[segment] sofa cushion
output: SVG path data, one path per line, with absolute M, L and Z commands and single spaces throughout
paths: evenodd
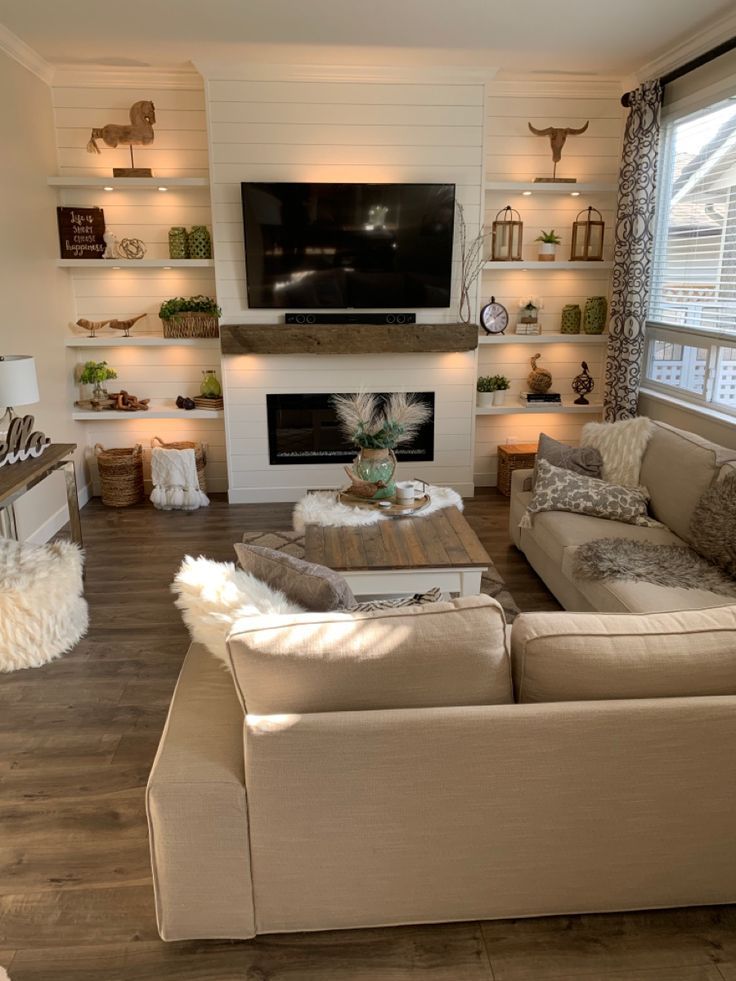
M 640 482 L 640 472 L 642 457 L 654 429 L 654 425 L 646 416 L 612 423 L 589 423 L 584 426 L 581 435 L 581 446 L 598 449 L 602 458 L 602 478 L 610 483 L 626 486 L 636 487 Z
M 516 701 L 537 702 L 726 695 L 736 695 L 736 605 L 710 609 L 639 615 L 588 613 L 543 613 L 521 614 L 512 627 L 511 655 Z
M 229 636 L 229 652 L 235 681 L 246 712 L 258 715 L 507 703 L 513 701 L 509 659 L 505 641 L 504 618 L 501 606 L 489 596 L 479 595 L 442 603 L 369 613 L 338 612 L 266 617 L 242 624 Z
M 684 544 L 670 530 L 662 526 L 645 527 L 587 515 L 580 515 L 567 512 L 553 511 L 535 514 L 531 532 L 545 552 L 561 563 L 564 551 L 567 547 L 577 547 L 590 541 L 608 537 L 618 537 L 667 545 L 680 545 Z
M 682 539 L 690 543 L 690 524 L 697 502 L 719 473 L 722 465 L 736 454 L 692 434 L 657 423 L 644 455 L 640 475 L 640 481 L 650 493 L 650 510 L 653 516 L 664 523 Z
M 736 473 L 730 471 L 709 487 L 697 503 L 691 520 L 690 533 L 693 546 L 701 555 L 717 565 L 732 577 L 736 577 Z
M 593 516 L 644 526 L 650 526 L 655 523 L 647 515 L 648 496 L 645 489 L 612 484 L 602 480 L 588 477 L 550 465 L 546 460 L 540 460 L 538 466 L 534 494 L 527 510 L 527 517 L 521 522 L 526 527 L 529 523 L 529 516 L 541 512 L 564 511 Z
M 247 544 L 235 543 L 234 548 L 241 568 L 267 584 L 270 588 L 282 592 L 289 600 L 310 611 L 322 611 L 355 607 L 356 600 L 345 577 L 339 573 L 324 566 L 308 562 L 280 550 Z
M 534 474 L 534 480 L 536 480 L 538 464 L 540 460 L 545 460 L 552 465 L 576 473 L 595 478 L 601 478 L 603 465 L 602 457 L 598 450 L 593 447 L 574 447 L 556 440 L 544 433 L 540 433 L 535 461 Z

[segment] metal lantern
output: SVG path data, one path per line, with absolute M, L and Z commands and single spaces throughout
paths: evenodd
M 578 213 L 573 225 L 572 234 L 571 261 L 599 261 L 603 259 L 603 245 L 605 224 L 599 211 L 591 206 Z M 593 213 L 597 215 L 597 219 L 593 219 Z M 581 215 L 586 216 L 581 221 Z
M 521 261 L 523 225 L 519 212 L 508 206 L 498 212 L 492 224 L 492 261 Z

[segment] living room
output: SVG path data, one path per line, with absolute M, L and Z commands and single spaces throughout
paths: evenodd
M 0 333 L 0 836 L 0 980 L 25 981 L 199 980 L 726 981 L 736 978 L 736 850 L 733 845 L 736 654 L 736 14 L 722 1 L 603 5 L 526 1 L 503 10 L 472 0 L 448 9 L 428 0 L 197 5 L 179 0 L 115 8 L 0 0 L 1 270 L 9 310 Z

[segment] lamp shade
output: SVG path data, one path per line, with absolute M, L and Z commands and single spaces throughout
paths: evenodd
M 10 355 L 5 357 L 0 356 L 0 406 L 9 407 L 37 403 L 40 399 L 37 380 L 34 357 L 25 355 Z

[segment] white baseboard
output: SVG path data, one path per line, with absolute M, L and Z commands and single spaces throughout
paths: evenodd
M 26 538 L 26 542 L 37 545 L 45 544 L 67 524 L 69 519 L 67 506 L 64 504 Z M 89 501 L 91 494 L 90 485 L 86 484 L 78 487 L 78 498 L 80 510 Z

